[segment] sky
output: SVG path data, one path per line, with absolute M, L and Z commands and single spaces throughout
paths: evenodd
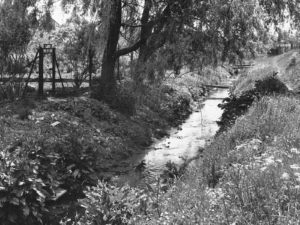
M 54 20 L 60 24 L 61 24 L 65 23 L 68 18 L 70 17 L 70 13 L 68 14 L 63 11 L 61 5 L 61 1 L 58 1 L 54 3 L 53 8 L 52 16 Z

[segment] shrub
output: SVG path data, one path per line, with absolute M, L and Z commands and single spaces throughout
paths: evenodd
M 19 82 L 14 82 L 13 80 L 8 82 L 4 84 L 1 84 L 0 87 L 0 101 L 3 100 L 7 100 L 12 101 L 22 96 L 22 95 L 24 91 L 24 84 Z
M 232 94 L 238 97 L 247 91 L 254 89 L 256 81 L 261 80 L 263 80 L 274 75 L 275 72 L 273 71 L 277 71 L 277 68 L 268 66 L 269 67 L 263 67 L 261 68 L 259 67 L 256 69 L 251 70 L 247 73 L 243 73 L 238 80 L 234 82 L 233 86 L 230 91 L 231 91 Z
M 0 223 L 6 225 L 21 224 L 30 225 L 47 223 L 54 224 L 59 221 L 60 217 L 68 213 L 69 207 L 63 206 L 65 202 L 71 203 L 84 196 L 83 190 L 85 186 L 96 185 L 97 178 L 93 169 L 97 159 L 96 154 L 89 146 L 83 147 L 75 134 L 71 136 L 54 144 L 51 140 L 41 139 L 37 141 L 21 140 L 14 145 L 6 149 L 1 151 L 0 172 L 1 179 L 0 184 Z
M 110 94 L 104 93 L 104 88 L 101 87 L 104 85 L 100 85 L 94 89 L 91 96 L 91 97 L 96 99 L 102 101 L 106 102 L 110 107 L 126 115 L 132 115 L 135 113 L 135 109 L 136 99 L 135 94 L 131 86 L 129 85 L 128 87 L 122 86 L 121 85 L 113 90 L 110 90 Z
M 271 76 L 272 77 L 267 77 L 262 80 L 256 80 L 254 89 L 246 91 L 239 96 L 231 94 L 228 98 L 224 99 L 223 103 L 218 106 L 224 110 L 221 119 L 218 123 L 220 127 L 219 133 L 224 131 L 233 125 L 237 118 L 244 114 L 249 108 L 256 99 L 260 99 L 262 96 L 284 94 L 288 93 L 288 89 L 277 77 Z
M 145 183 L 143 189 L 139 188 L 133 188 L 126 185 L 119 187 L 99 181 L 98 185 L 95 187 L 89 187 L 85 192 L 86 198 L 80 200 L 80 204 L 85 210 L 77 220 L 71 224 L 78 225 L 110 224 L 114 225 L 137 224 L 145 224 L 141 221 L 146 220 L 150 221 L 150 218 L 155 218 L 155 222 L 158 216 L 159 217 L 163 216 L 163 206 L 165 203 L 165 198 L 163 189 L 166 190 L 166 185 L 161 179 L 157 179 L 155 184 L 149 184 Z M 61 222 L 62 225 L 67 225 L 68 218 L 66 216 Z
M 136 197 L 137 192 L 130 188 L 126 186 L 122 188 L 119 188 L 100 182 L 97 186 L 93 188 L 89 188 L 85 191 L 87 198 L 80 200 L 81 204 L 86 210 L 85 215 L 81 219 L 81 224 L 102 224 L 123 225 L 127 224 L 135 209 L 138 207 L 139 203 L 138 197 Z
M 288 64 L 288 68 L 295 67 L 296 65 L 296 57 L 293 57 L 291 60 L 289 66 Z
M 1 151 L 1 160 L 0 165 L 1 169 L 0 178 L 1 176 L 0 199 L 0 221 L 2 225 L 19 224 L 42 224 L 42 216 L 45 211 L 45 202 L 46 196 L 43 188 L 45 184 L 43 180 L 38 177 L 38 170 L 40 165 L 38 159 L 29 159 L 29 150 L 26 145 L 25 148 L 21 146 L 17 146 Z
M 136 109 L 135 108 L 135 103 L 136 103 L 134 91 L 129 89 L 122 88 L 118 89 L 118 90 L 114 99 L 111 103 L 112 108 L 113 108 L 122 113 L 126 115 L 131 115 L 135 114 Z

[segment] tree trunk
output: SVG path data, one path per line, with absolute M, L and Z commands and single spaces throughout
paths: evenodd
M 138 59 L 135 72 L 134 75 L 134 79 L 136 83 L 136 84 L 140 85 L 141 84 L 143 80 L 143 76 L 145 75 L 146 71 L 146 63 L 148 59 L 147 53 L 148 49 L 147 42 L 148 38 L 152 35 L 153 24 L 149 24 L 150 15 L 150 11 L 153 5 L 152 4 L 152 0 L 145 0 L 145 4 L 143 12 L 141 19 L 141 25 L 142 25 L 140 37 L 141 42 L 141 46 L 140 46 Z
M 141 20 L 142 27 L 141 32 L 141 45 L 140 45 L 138 61 L 134 79 L 137 85 L 141 85 L 146 77 L 153 81 L 155 72 L 155 68 L 147 68 L 147 63 L 150 58 L 155 52 L 155 51 L 163 46 L 166 42 L 168 38 L 172 33 L 174 27 L 169 22 L 169 18 L 171 14 L 170 3 L 167 4 L 160 17 L 155 23 L 150 22 L 150 13 L 153 6 L 151 0 L 145 0 L 145 5 Z
M 102 100 L 109 102 L 113 101 L 115 95 L 116 87 L 116 77 L 114 71 L 117 58 L 116 51 L 117 53 L 117 47 L 119 38 L 119 34 L 121 26 L 121 0 L 111 0 L 109 4 L 110 4 L 110 9 L 108 22 L 107 27 L 107 32 L 108 32 L 105 49 L 103 55 L 102 61 L 102 65 L 99 89 L 98 89 L 95 97 Z

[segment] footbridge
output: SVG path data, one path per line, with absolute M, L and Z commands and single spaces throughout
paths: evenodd
M 232 86 L 228 85 L 202 85 L 208 88 L 213 88 L 224 89 L 228 89 Z

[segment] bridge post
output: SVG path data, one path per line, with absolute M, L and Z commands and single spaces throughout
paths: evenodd
M 39 97 L 43 96 L 44 81 L 43 78 L 43 64 L 44 54 L 42 46 L 41 48 L 40 46 L 38 50 L 39 54 L 39 69 L 38 86 L 38 95 Z
M 92 83 L 92 79 L 93 63 L 93 53 L 92 49 L 89 49 L 88 54 L 89 66 L 88 64 L 89 76 L 89 86 L 91 89 Z
M 52 92 L 55 93 L 55 87 L 56 89 L 55 85 L 56 79 L 55 81 L 56 77 L 56 50 L 54 47 L 52 50 Z

